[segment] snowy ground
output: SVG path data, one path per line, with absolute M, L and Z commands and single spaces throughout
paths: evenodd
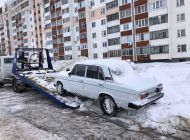
M 160 139 L 188 139 L 190 136 L 190 112 L 187 107 L 190 107 L 190 62 L 185 62 L 183 63 L 160 63 L 140 64 L 136 65 L 137 72 L 144 77 L 154 77 L 164 84 L 164 90 L 165 96 L 155 104 L 140 110 L 137 112 L 133 112 L 121 111 L 116 118 L 112 118 L 103 116 L 96 103 L 92 101 L 84 99 L 78 99 L 82 101 L 81 108 L 73 110 L 60 108 L 54 103 L 43 96 L 30 89 L 25 93 L 19 94 L 13 93 L 9 86 L 2 89 L 0 89 L 0 140 L 40 140 L 79 139 L 134 139 L 140 140 L 147 139 L 145 140 Z M 63 67 L 58 69 L 64 69 Z M 56 64 L 59 65 L 60 62 Z

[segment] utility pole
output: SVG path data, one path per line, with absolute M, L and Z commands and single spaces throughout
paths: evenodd
M 132 30 L 133 44 L 132 42 L 133 46 L 132 44 L 133 50 L 133 61 L 135 62 L 139 61 L 137 60 L 136 45 L 136 33 L 135 18 L 135 9 L 134 0 L 131 0 L 131 9 L 132 13 L 131 11 L 132 16 L 131 14 L 132 20 Z

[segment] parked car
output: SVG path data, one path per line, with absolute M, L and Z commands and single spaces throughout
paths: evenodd
M 63 96 L 67 92 L 94 99 L 99 101 L 101 109 L 105 115 L 115 116 L 119 108 L 128 109 L 139 109 L 143 107 L 153 103 L 163 97 L 164 95 L 162 92 L 163 86 L 154 79 L 153 78 L 149 79 L 144 79 L 139 77 L 129 62 L 121 60 L 116 60 L 109 59 L 105 60 L 90 60 L 82 62 L 76 63 L 71 71 L 67 72 L 62 72 L 57 75 L 56 82 L 57 93 Z
M 0 88 L 4 86 L 4 84 L 8 84 L 12 83 L 11 80 L 11 78 L 10 78 L 12 74 L 12 68 L 14 57 L 12 56 L 0 56 Z

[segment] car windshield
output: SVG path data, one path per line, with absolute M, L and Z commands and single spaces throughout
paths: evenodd
M 130 63 L 131 62 L 127 62 L 123 61 L 118 63 L 117 63 L 111 66 L 110 67 L 110 71 L 115 82 L 119 83 L 123 83 L 127 81 L 131 78 L 133 78 L 137 77 L 137 74 L 134 68 Z

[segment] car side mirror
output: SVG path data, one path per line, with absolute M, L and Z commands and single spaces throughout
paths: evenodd
M 69 67 L 68 69 L 67 67 L 66 72 L 70 71 Z
M 71 72 L 70 72 L 68 73 L 69 77 L 74 74 Z

